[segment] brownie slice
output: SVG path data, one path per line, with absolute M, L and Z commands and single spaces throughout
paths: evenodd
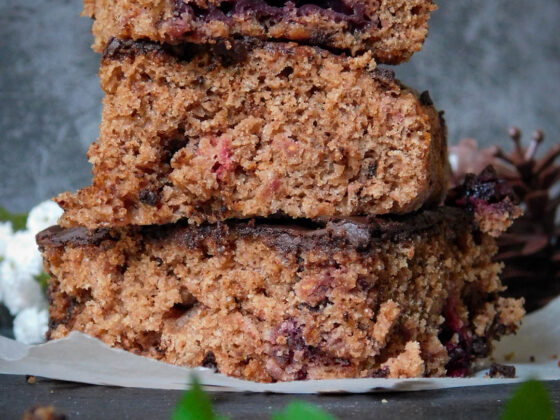
M 374 0 L 362 1 L 354 0 L 288 1 L 266 0 L 162 0 L 149 2 L 144 0 L 85 0 L 84 14 L 94 18 L 93 33 L 95 37 L 94 49 L 101 52 L 108 41 L 113 37 L 138 40 L 149 40 L 177 45 L 184 42 L 201 43 L 211 43 L 218 39 L 249 36 L 264 40 L 286 40 L 333 49 L 347 51 L 353 54 L 371 50 L 377 62 L 395 64 L 405 61 L 415 52 L 420 50 L 427 34 L 430 14 L 436 7 L 432 0 Z
M 102 86 L 106 93 L 100 137 L 88 152 L 94 175 L 93 184 L 74 194 L 64 193 L 55 200 L 66 210 L 61 222 L 66 227 L 81 225 L 89 228 L 172 223 L 187 217 L 192 223 L 213 222 L 230 218 L 264 217 L 280 214 L 294 218 L 315 218 L 321 216 L 351 216 L 410 212 L 439 203 L 444 193 L 447 165 L 445 127 L 427 93 L 420 95 L 400 84 L 389 71 L 376 69 L 369 54 L 354 58 L 339 56 L 318 48 L 288 44 L 239 41 L 206 47 L 187 45 L 177 48 L 162 47 L 156 44 L 113 40 L 104 53 L 100 74 Z
M 499 278 L 502 264 L 492 261 L 497 249 L 494 238 L 481 230 L 471 211 L 446 206 L 409 215 L 330 220 L 322 223 L 305 221 L 271 224 L 270 220 L 237 221 L 197 226 L 182 224 L 90 231 L 83 228 L 64 229 L 56 226 L 37 235 L 49 274 L 50 338 L 61 338 L 73 330 L 83 331 L 113 346 L 177 365 L 213 367 L 226 374 L 259 382 L 352 377 L 467 376 L 474 360 L 490 355 L 493 341 L 502 335 L 515 332 L 524 313 L 521 300 L 499 297 L 503 288 Z

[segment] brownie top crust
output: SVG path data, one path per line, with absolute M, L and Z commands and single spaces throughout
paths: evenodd
M 258 48 L 264 48 L 268 51 L 288 55 L 309 54 L 308 50 L 299 47 L 307 46 L 320 54 L 336 53 L 332 57 L 340 56 L 340 60 L 348 59 L 345 53 L 340 51 L 327 50 L 317 46 L 302 45 L 292 42 L 268 42 L 248 37 L 243 37 L 239 39 L 217 39 L 213 44 L 197 44 L 185 42 L 177 45 L 163 44 L 146 40 L 138 40 L 111 38 L 103 51 L 102 60 L 122 60 L 150 54 L 171 56 L 181 61 L 189 62 L 199 54 L 209 54 L 219 60 L 222 65 L 228 66 L 244 62 L 248 57 L 249 52 Z M 370 71 L 374 77 L 389 82 L 401 83 L 396 79 L 395 72 L 391 69 L 383 67 L 376 67 Z M 424 92 L 420 98 L 424 105 L 433 105 L 428 93 Z
M 271 246 L 289 251 L 299 248 L 310 249 L 318 248 L 367 250 L 375 243 L 388 240 L 397 241 L 403 240 L 416 233 L 428 230 L 445 220 L 457 229 L 468 225 L 473 222 L 470 213 L 461 209 L 449 207 L 444 207 L 433 210 L 426 210 L 402 216 L 389 216 L 342 218 L 307 220 L 287 220 L 283 218 L 273 219 L 231 220 L 214 224 L 206 224 L 199 226 L 191 226 L 184 222 L 173 224 L 157 226 L 134 227 L 126 231 L 138 234 L 148 241 L 171 241 L 189 248 L 198 248 L 202 242 L 209 239 L 218 244 L 226 244 L 230 238 L 259 238 Z M 53 226 L 37 234 L 37 242 L 40 248 L 71 246 L 96 246 L 107 240 L 118 240 L 119 230 L 100 229 L 93 231 L 80 227 L 64 229 L 58 226 Z
M 178 45 L 160 44 L 156 42 L 146 41 L 124 40 L 112 38 L 107 44 L 103 52 L 102 60 L 122 60 L 126 58 L 133 58 L 136 56 L 152 54 L 159 54 L 173 56 L 179 60 L 189 62 L 198 54 L 205 53 L 213 54 L 222 64 L 226 66 L 242 62 L 246 59 L 249 51 L 259 46 L 264 45 L 264 42 L 254 39 L 245 38 L 236 40 L 232 39 L 218 39 L 215 43 L 209 44 L 203 44 L 183 43 Z M 277 49 L 285 48 L 289 44 L 279 43 Z
M 54 225 L 40 232 L 36 236 L 36 241 L 40 248 L 42 249 L 46 247 L 62 247 L 68 245 L 78 246 L 97 245 L 101 243 L 102 241 L 114 238 L 114 234 L 108 229 L 102 228 L 91 231 L 83 227 L 78 227 L 66 229 L 56 225 Z
M 143 0 L 84 0 L 85 5 L 84 14 L 93 18 L 94 50 L 101 53 L 111 37 L 139 40 L 149 40 L 170 45 L 179 45 L 185 42 L 200 44 L 211 44 L 221 38 L 250 37 L 273 42 L 291 41 L 347 53 L 353 56 L 370 51 L 378 63 L 397 64 L 408 60 L 413 53 L 421 49 L 427 35 L 430 16 L 437 8 L 433 0 L 299 0 L 295 1 L 277 0 L 160 0 L 156 2 Z

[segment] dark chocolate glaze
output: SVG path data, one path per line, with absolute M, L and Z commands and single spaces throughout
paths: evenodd
M 128 58 L 133 58 L 138 55 L 157 54 L 168 54 L 182 61 L 190 62 L 197 54 L 205 53 L 209 53 L 216 57 L 225 66 L 236 64 L 245 61 L 250 50 L 265 43 L 256 39 L 246 38 L 238 39 L 217 39 L 213 44 L 203 44 L 183 43 L 179 45 L 160 44 L 156 42 L 144 40 L 137 41 L 128 39 L 122 39 L 112 38 L 108 43 L 103 52 L 103 60 L 122 60 Z M 277 47 L 282 48 L 283 42 Z
M 68 229 L 56 225 L 48 228 L 40 232 L 36 235 L 36 241 L 41 249 L 61 247 L 69 244 L 76 246 L 98 245 L 105 240 L 117 240 L 119 236 L 116 232 L 108 229 L 98 229 L 94 231 L 90 231 L 83 227 L 68 228 Z
M 155 42 L 143 41 L 123 40 L 115 38 L 111 38 L 105 47 L 103 54 L 103 59 L 120 60 L 142 54 L 147 54 L 151 52 L 159 53 L 166 51 L 163 46 Z
M 102 57 L 103 60 L 123 60 L 127 58 L 133 58 L 138 55 L 157 54 L 169 54 L 186 61 L 190 61 L 196 54 L 205 49 L 203 46 L 189 43 L 185 43 L 180 46 L 175 46 L 160 44 L 156 42 L 144 40 L 138 40 L 111 38 L 104 49 Z
M 240 238 L 258 239 L 270 246 L 286 252 L 294 252 L 299 249 L 323 249 L 327 250 L 346 249 L 365 251 L 381 241 L 398 241 L 405 240 L 414 234 L 427 231 L 438 225 L 445 219 L 456 230 L 471 226 L 472 218 L 469 213 L 461 209 L 445 207 L 432 210 L 427 210 L 402 216 L 382 216 L 378 217 L 318 219 L 314 221 L 304 220 L 260 219 L 247 221 L 235 220 L 198 226 L 191 226 L 184 222 L 159 226 L 150 226 L 129 228 L 128 232 L 140 234 L 145 241 L 170 241 L 192 249 L 200 248 L 206 240 L 227 248 L 227 244 Z M 118 231 L 110 231 L 106 229 L 100 229 L 90 233 L 83 228 L 64 229 L 56 226 L 37 234 L 37 240 L 41 248 L 49 247 L 98 245 L 102 240 L 118 238 Z

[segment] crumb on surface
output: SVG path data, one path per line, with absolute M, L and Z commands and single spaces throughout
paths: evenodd
M 53 406 L 43 406 L 37 405 L 24 413 L 22 420 L 66 420 L 67 416 L 63 414 L 56 411 Z
M 495 363 L 494 362 L 491 366 L 488 374 L 490 378 L 514 378 L 516 375 L 516 370 L 514 366 L 506 365 Z

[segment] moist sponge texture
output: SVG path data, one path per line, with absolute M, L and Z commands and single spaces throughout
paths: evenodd
M 245 42 L 218 44 L 209 49 L 190 45 L 172 50 L 148 43 L 121 42 L 115 40 L 107 48 L 100 72 L 102 86 L 106 93 L 100 139 L 89 149 L 89 158 L 93 165 L 93 185 L 74 194 L 64 193 L 56 199 L 66 212 L 60 222 L 65 226 L 83 225 L 88 227 L 163 224 L 187 218 L 193 223 L 281 214 L 294 218 L 315 218 L 321 216 L 349 216 L 408 212 L 439 203 L 445 188 L 447 167 L 445 133 L 443 122 L 426 94 L 419 96 L 393 78 L 392 72 L 376 70 L 369 54 L 354 58 L 338 56 L 324 50 L 292 44 L 257 44 Z
M 61 338 L 74 329 L 99 338 L 108 344 L 177 365 L 217 367 L 222 373 L 259 382 L 346 377 L 373 377 L 466 376 L 473 360 L 490 355 L 493 340 L 506 333 L 514 332 L 523 313 L 521 302 L 499 297 L 502 287 L 498 277 L 502 265 L 491 260 L 497 249 L 493 238 L 476 230 L 461 211 L 448 209 L 366 224 L 348 220 L 328 223 L 326 227 L 268 225 L 252 222 L 231 222 L 215 225 L 193 226 L 179 224 L 157 227 L 97 231 L 92 237 L 82 228 L 67 229 L 53 228 L 38 236 L 50 277 L 50 338 Z

